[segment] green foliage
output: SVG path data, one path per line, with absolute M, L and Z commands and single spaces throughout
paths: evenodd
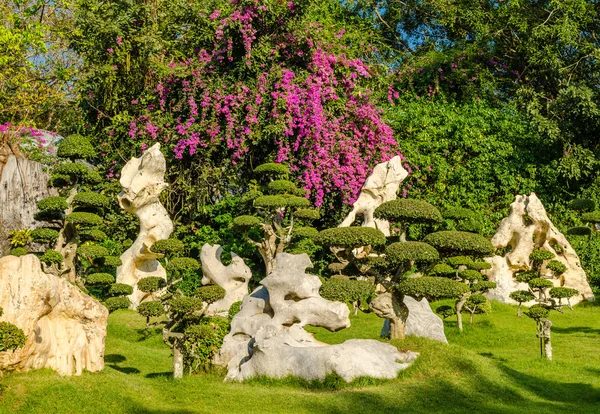
M 96 151 L 88 139 L 79 135 L 70 135 L 59 143 L 57 154 L 60 157 L 65 158 L 69 158 L 73 160 L 78 159 L 82 159 L 87 160 L 96 157 Z
M 104 220 L 96 214 L 87 212 L 74 212 L 67 215 L 65 219 L 66 221 L 71 223 L 75 225 L 78 225 L 86 227 L 102 225 Z
M 460 271 L 458 274 L 462 279 L 467 280 L 472 282 L 473 281 L 482 280 L 483 276 L 479 271 L 475 270 L 468 269 L 466 270 Z
M 119 283 L 115 283 L 110 286 L 109 293 L 109 295 L 114 296 L 124 296 L 131 295 L 133 292 L 133 287 L 127 284 Z
M 55 229 L 51 228 L 38 228 L 31 231 L 31 237 L 34 242 L 48 244 L 53 243 L 57 240 L 59 235 L 59 231 Z
M 57 196 L 52 196 L 41 200 L 37 201 L 37 207 L 39 212 L 52 214 L 53 213 L 61 213 L 69 207 L 65 198 Z
M 444 263 L 445 262 L 451 266 L 456 267 L 462 266 L 466 266 L 470 268 L 473 266 L 474 262 L 472 258 L 467 256 L 451 256 L 453 257 L 448 257 L 444 259 Z
M 9 253 L 10 255 L 19 257 L 25 255 L 29 253 L 26 248 L 20 247 L 15 248 L 11 249 Z
M 122 262 L 119 256 L 106 256 L 103 258 L 103 262 L 104 266 L 111 267 L 115 268 L 122 265 Z
M 104 304 L 108 309 L 110 313 L 120 309 L 128 309 L 130 305 L 130 301 L 127 297 L 123 296 L 119 296 L 115 297 L 111 297 L 105 300 Z
M 217 318 L 212 318 L 211 320 L 199 325 L 193 325 L 185 329 L 183 344 L 185 351 L 184 363 L 190 372 L 206 371 L 210 367 L 211 361 L 222 345 L 224 336 L 228 333 L 228 327 L 227 320 L 217 320 Z
M 235 315 L 241 310 L 242 304 L 244 302 L 240 301 L 236 301 L 238 302 L 234 302 L 230 307 L 228 313 L 228 317 L 231 321 Z
M 78 207 L 93 208 L 107 208 L 109 205 L 109 199 L 104 195 L 100 193 L 94 192 L 79 192 L 74 196 L 73 201 L 73 205 Z
M 588 236 L 592 234 L 592 230 L 590 227 L 584 226 L 576 226 L 568 229 L 567 232 L 568 235 L 581 236 Z
M 97 259 L 102 258 L 109 255 L 108 251 L 105 247 L 95 244 L 89 244 L 87 245 L 82 245 L 77 248 L 77 254 L 82 256 L 89 260 L 93 260 Z
M 475 218 L 477 217 L 476 213 L 472 210 L 466 208 L 460 207 L 451 207 L 446 209 L 442 212 L 442 216 L 447 219 L 460 220 Z
M 510 293 L 509 296 L 510 298 L 519 303 L 523 303 L 531 301 L 535 299 L 535 297 L 530 291 L 526 290 L 518 290 Z
M 63 255 L 57 251 L 52 249 L 47 249 L 40 257 L 40 261 L 46 264 L 47 265 L 57 264 L 57 265 L 61 264 L 64 259 Z
M 318 236 L 319 232 L 316 228 L 308 226 L 294 226 L 293 229 L 292 233 L 295 238 L 314 238 Z
M 27 338 L 22 330 L 13 324 L 8 322 L 2 321 L 4 322 L 0 322 L 0 352 L 13 351 L 19 348 L 24 346 Z
M 447 305 L 443 305 L 438 307 L 434 311 L 439 315 L 444 319 L 445 319 L 452 316 L 456 314 L 456 312 L 455 308 Z
M 25 229 L 13 230 L 8 233 L 10 241 L 10 245 L 16 248 L 25 246 L 31 242 L 32 238 L 30 229 L 24 228 Z
M 554 259 L 555 255 L 555 254 L 549 251 L 543 250 L 535 250 L 529 255 L 529 259 L 533 262 L 537 264 L 539 264 L 546 260 Z
M 343 279 L 331 278 L 325 280 L 322 284 L 319 291 L 320 295 L 324 298 L 331 301 L 337 301 L 351 304 L 355 302 L 359 302 L 363 305 L 367 304 L 376 296 L 375 285 L 368 281 L 364 281 L 348 279 Z
M 442 216 L 438 209 L 426 201 L 400 198 L 392 201 L 385 202 L 376 209 L 374 215 L 377 218 L 394 222 L 398 221 L 412 223 L 438 223 L 442 221 Z
M 543 318 L 547 318 L 549 314 L 550 310 L 542 305 L 540 304 L 536 304 L 532 306 L 528 309 L 528 310 L 524 312 L 527 316 L 537 321 L 538 321 Z
M 296 185 L 292 182 L 288 180 L 275 180 L 270 182 L 267 186 L 268 191 L 273 194 L 284 193 L 293 193 L 297 189 Z
M 393 265 L 399 265 L 413 261 L 417 263 L 433 263 L 439 260 L 439 255 L 435 248 L 426 243 L 422 242 L 406 241 L 408 242 L 398 242 L 388 245 L 385 250 L 386 257 L 389 263 Z
M 247 215 L 243 215 L 237 217 L 233 219 L 233 223 L 234 227 L 238 228 L 245 231 L 246 230 L 259 225 L 263 222 L 261 219 L 255 216 Z
M 96 184 L 102 182 L 102 178 L 99 173 L 91 169 L 87 165 L 79 163 L 69 162 L 68 163 L 58 164 L 54 169 L 51 178 L 54 186 L 68 185 L 72 182 L 81 182 L 94 183 Z
M 306 220 L 308 221 L 320 219 L 321 215 L 319 210 L 307 208 L 302 208 L 304 209 L 299 209 L 294 212 L 294 218 L 301 220 Z
M 332 246 L 350 248 L 354 248 L 371 245 L 374 246 L 380 246 L 386 244 L 386 239 L 384 235 L 380 230 L 367 227 L 351 226 L 353 227 L 339 227 L 322 230 L 314 239 L 315 243 L 328 247 Z
M 576 289 L 564 287 L 552 287 L 549 292 L 551 298 L 569 298 L 575 296 L 579 294 L 579 291 Z
M 266 163 L 256 167 L 254 170 L 254 173 L 264 175 L 285 175 L 285 176 L 289 175 L 289 169 L 287 165 L 275 163 Z
M 79 236 L 82 241 L 91 241 L 100 242 L 105 240 L 109 237 L 104 232 L 98 229 L 85 229 L 78 232 Z
M 166 267 L 167 272 L 172 273 L 192 272 L 197 270 L 201 267 L 197 260 L 192 258 L 186 257 L 178 257 L 170 260 Z
M 581 219 L 583 222 L 596 223 L 600 223 L 600 211 L 592 211 L 594 212 L 590 212 L 582 214 Z
M 569 208 L 573 210 L 585 212 L 590 212 L 595 210 L 596 205 L 594 201 L 589 199 L 583 199 L 577 198 L 579 199 L 574 199 L 569 202 L 567 206 Z
M 447 264 L 441 263 L 442 264 L 437 264 L 431 269 L 430 273 L 435 276 L 446 277 L 450 277 L 455 275 L 456 274 L 456 270 L 452 267 Z
M 242 195 L 241 200 L 240 198 L 241 203 L 248 203 L 252 202 L 258 197 L 263 195 L 264 194 L 260 191 L 255 189 L 251 189 Z
M 283 208 L 302 207 L 307 207 L 310 205 L 310 201 L 305 198 L 286 194 L 281 195 L 270 195 L 260 196 L 254 199 L 254 206 L 258 208 L 271 209 Z
M 137 308 L 138 313 L 143 316 L 147 318 L 156 317 L 161 316 L 164 312 L 164 307 L 161 302 L 157 301 L 147 301 L 139 304 Z
M 85 283 L 89 285 L 107 285 L 112 284 L 115 282 L 115 278 L 113 275 L 106 273 L 92 273 L 87 276 L 85 280 Z
M 473 292 L 486 292 L 490 289 L 494 289 L 498 286 L 495 282 L 484 280 L 478 280 L 477 283 L 473 283 L 470 285 L 472 293 Z
M 565 265 L 561 262 L 557 260 L 551 260 L 546 264 L 546 268 L 552 271 L 555 275 L 559 275 L 565 272 L 567 269 L 566 265 Z
M 224 289 L 217 285 L 206 285 L 206 286 L 199 287 L 195 293 L 196 297 L 210 305 L 215 302 L 224 298 L 226 293 Z
M 445 278 L 433 277 L 418 277 L 416 278 L 408 278 L 399 283 L 396 289 L 399 293 L 419 299 L 424 298 L 431 300 L 446 298 L 457 298 L 468 292 L 469 288 L 466 284 Z
M 528 281 L 529 286 L 533 289 L 541 289 L 550 288 L 554 286 L 552 282 L 550 280 L 542 278 L 534 278 Z
M 167 303 L 168 307 L 168 311 L 177 314 L 183 315 L 187 315 L 200 310 L 203 308 L 203 302 L 200 298 L 184 296 L 180 296 L 175 298 L 170 299 Z
M 150 251 L 154 253 L 159 253 L 167 255 L 179 254 L 179 253 L 183 252 L 185 246 L 183 242 L 177 239 L 173 238 L 162 240 L 158 240 L 151 246 Z
M 150 277 L 141 278 L 137 283 L 137 288 L 141 291 L 147 293 L 152 293 L 158 291 L 166 286 L 166 281 L 160 277 L 152 276 Z
M 482 270 L 488 270 L 492 267 L 490 263 L 483 261 L 479 261 L 475 262 L 471 263 L 473 264 L 468 265 L 469 268 L 475 270 L 481 271 Z
M 422 240 L 430 244 L 438 250 L 442 255 L 455 255 L 460 254 L 478 257 L 490 256 L 494 251 L 494 248 L 490 241 L 481 235 L 467 232 L 453 231 L 440 231 L 428 235 Z
M 529 282 L 531 279 L 539 277 L 538 271 L 534 270 L 528 270 L 526 271 L 520 271 L 515 273 L 515 279 L 520 282 Z

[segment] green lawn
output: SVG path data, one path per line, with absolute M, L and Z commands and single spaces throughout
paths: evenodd
M 177 413 L 346 413 L 455 413 L 474 412 L 497 413 L 600 413 L 600 305 L 586 304 L 564 314 L 553 313 L 553 338 L 555 361 L 549 362 L 539 358 L 534 322 L 528 318 L 516 319 L 514 307 L 494 303 L 491 316 L 476 316 L 475 326 L 466 325 L 464 334 L 457 333 L 455 318 L 446 322 L 446 333 L 451 344 L 445 345 L 418 338 L 409 338 L 403 342 L 394 342 L 398 347 L 419 351 L 422 356 L 394 381 L 373 381 L 369 386 L 362 381 L 341 388 L 335 379 L 322 384 L 309 384 L 291 379 L 277 380 L 258 379 L 244 384 L 222 382 L 223 376 L 215 374 L 189 376 L 177 382 L 170 378 L 171 359 L 157 332 L 144 334 L 142 317 L 131 311 L 119 311 L 111 315 L 106 346 L 106 369 L 100 373 L 67 378 L 58 376 L 49 370 L 19 374 L 5 374 L 0 413 Z M 349 338 L 374 338 L 378 336 L 381 321 L 372 314 L 352 317 L 352 328 L 335 333 L 313 328 L 319 339 L 331 343 L 341 342 Z

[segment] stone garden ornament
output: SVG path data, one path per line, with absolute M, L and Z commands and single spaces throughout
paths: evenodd
M 133 286 L 133 292 L 129 297 L 134 310 L 147 294 L 137 289 L 137 282 L 142 278 L 153 276 L 162 278 L 166 280 L 166 272 L 158 260 L 162 255 L 150 251 L 151 246 L 159 240 L 168 239 L 174 228 L 166 210 L 159 200 L 160 193 L 169 185 L 163 180 L 166 169 L 166 161 L 160 150 L 160 144 L 157 143 L 149 149 L 139 158 L 132 158 L 124 167 L 121 172 L 120 183 L 123 189 L 118 196 L 119 204 L 124 210 L 137 216 L 140 221 L 140 233 L 130 248 L 121 255 L 122 265 L 117 268 L 116 282 Z

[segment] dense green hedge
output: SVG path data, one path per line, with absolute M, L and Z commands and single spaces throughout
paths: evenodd
M 319 232 L 316 228 L 308 226 L 294 226 L 292 232 L 294 237 L 299 238 L 313 238 L 318 236 Z
M 265 195 L 257 197 L 254 201 L 254 206 L 258 208 L 274 209 L 279 208 L 304 207 L 308 207 L 310 205 L 310 201 L 304 197 L 300 197 L 293 195 L 284 194 L 282 195 Z
M 324 281 L 319 292 L 322 297 L 331 301 L 337 301 L 351 304 L 355 302 L 360 302 L 364 304 L 368 303 L 376 296 L 374 283 L 367 281 L 331 278 Z
M 594 201 L 589 199 L 573 199 L 575 200 L 571 200 L 568 204 L 568 207 L 573 210 L 589 212 L 594 211 L 596 206 Z
M 275 180 L 270 182 L 267 186 L 268 191 L 273 194 L 282 193 L 294 193 L 297 189 L 296 185 L 292 182 L 288 180 Z
M 55 229 L 51 228 L 38 228 L 31 231 L 31 237 L 34 242 L 48 244 L 53 243 L 57 240 L 59 235 L 59 231 Z
M 38 201 L 37 203 L 37 207 L 40 212 L 47 213 L 53 213 L 62 212 L 68 208 L 68 204 L 65 198 L 57 196 L 51 196 Z
M 256 167 L 253 172 L 257 174 L 280 175 L 289 175 L 289 169 L 287 165 L 275 163 L 266 163 Z
M 87 212 L 74 212 L 67 215 L 65 219 L 66 221 L 71 223 L 75 225 L 87 226 L 87 227 L 91 226 L 95 226 L 102 225 L 103 221 L 101 217 L 96 214 Z
M 127 297 L 123 296 L 119 296 L 117 297 L 111 297 L 105 300 L 105 306 L 108 308 L 109 312 L 113 312 L 119 309 L 128 309 L 130 305 L 130 301 Z
M 481 235 L 473 233 L 457 231 L 440 231 L 428 235 L 422 240 L 430 244 L 438 250 L 441 254 L 448 255 L 459 255 L 459 254 L 477 257 L 485 257 L 493 254 L 494 248 L 490 241 Z
M 156 241 L 151 247 L 149 251 L 156 253 L 167 254 L 167 255 L 179 253 L 184 250 L 184 243 L 178 239 L 172 238 L 161 240 Z
M 302 220 L 318 220 L 321 216 L 320 211 L 315 209 L 305 208 L 301 209 L 299 209 L 294 212 L 294 218 Z
M 469 291 L 469 287 L 465 283 L 461 283 L 447 278 L 431 277 L 408 278 L 397 285 L 397 291 L 405 295 L 419 299 L 423 297 L 432 300 L 446 298 L 457 298 Z
M 153 276 L 142 278 L 137 282 L 137 288 L 141 291 L 146 293 L 150 293 L 155 292 L 161 289 L 166 286 L 166 282 L 164 278 Z
M 85 282 L 90 285 L 106 285 L 113 284 L 116 278 L 112 275 L 107 273 L 92 273 L 87 276 Z
M 385 250 L 386 258 L 391 265 L 398 265 L 413 261 L 417 263 L 433 263 L 439 260 L 439 254 L 435 248 L 428 244 L 423 242 L 408 241 L 406 242 L 398 242 L 388 245 Z
M 243 215 L 234 218 L 232 223 L 234 227 L 245 231 L 253 227 L 260 225 L 262 221 L 259 217 L 248 215 Z
M 411 223 L 438 223 L 443 220 L 442 216 L 438 209 L 429 203 L 421 200 L 417 200 L 402 198 L 386 202 L 376 208 L 374 215 L 377 218 L 387 220 L 392 222 L 403 221 Z
M 195 296 L 207 304 L 211 304 L 215 302 L 224 298 L 226 293 L 224 289 L 217 285 L 208 285 L 198 288 L 195 293 Z
M 371 245 L 374 246 L 380 246 L 386 243 L 385 235 L 379 230 L 368 227 L 363 227 L 354 226 L 350 227 L 339 227 L 327 229 L 320 232 L 314 239 L 315 243 L 328 247 L 335 246 L 350 248 L 354 248 Z
M 75 195 L 73 199 L 73 205 L 76 206 L 82 207 L 101 208 L 105 208 L 109 206 L 109 199 L 102 194 L 94 192 L 80 192 Z
M 71 135 L 62 140 L 58 145 L 57 156 L 64 158 L 69 158 L 73 160 L 78 159 L 82 159 L 86 160 L 96 157 L 96 152 L 93 146 L 87 138 L 79 135 Z
M 127 284 L 119 283 L 115 283 L 111 285 L 108 293 L 112 296 L 124 296 L 131 295 L 133 292 L 133 287 Z

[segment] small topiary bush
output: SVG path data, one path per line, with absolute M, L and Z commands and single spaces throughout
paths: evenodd
M 337 246 L 349 248 L 354 248 L 371 245 L 376 246 L 384 245 L 386 243 L 386 239 L 384 235 L 380 230 L 367 227 L 361 227 L 354 226 L 350 227 L 339 227 L 327 229 L 319 232 L 318 236 L 314 238 L 315 243 L 325 246 Z
M 111 286 L 109 290 L 109 295 L 114 296 L 124 296 L 131 295 L 133 292 L 133 287 L 127 284 L 120 283 L 116 283 L 112 285 Z
M 52 174 L 52 178 L 53 184 L 59 186 L 69 184 L 71 180 L 76 181 L 84 181 L 90 183 L 99 183 L 103 180 L 99 173 L 91 169 L 87 166 L 85 164 L 68 162 L 70 163 L 59 164 L 55 167 Z
M 596 223 L 600 223 L 600 211 L 595 211 L 591 212 L 582 214 L 581 219 L 583 222 Z
M 436 308 L 435 312 L 439 315 L 444 319 L 445 319 L 452 316 L 456 314 L 455 308 L 447 305 L 444 305 L 437 308 Z
M 53 243 L 57 240 L 59 235 L 59 231 L 55 229 L 51 228 L 38 228 L 31 231 L 31 237 L 34 242 L 48 244 Z
M 162 278 L 154 276 L 146 277 L 139 280 L 137 284 L 137 288 L 141 291 L 147 293 L 152 293 L 158 291 L 166 286 L 166 281 Z
M 88 227 L 102 225 L 103 221 L 101 217 L 96 214 L 87 212 L 74 212 L 66 216 L 65 220 L 75 225 L 79 225 Z
M 85 241 L 96 241 L 100 242 L 105 240 L 109 237 L 102 231 L 97 229 L 87 229 L 79 231 L 80 240 Z
M 417 263 L 433 263 L 439 260 L 439 255 L 436 249 L 424 242 L 406 241 L 408 242 L 399 242 L 393 243 L 386 247 L 385 252 L 388 263 L 392 265 L 397 265 L 413 261 Z
M 292 182 L 288 180 L 275 180 L 270 182 L 267 186 L 268 191 L 273 194 L 282 193 L 293 193 L 297 189 L 296 185 Z
M 235 315 L 241 310 L 242 304 L 243 303 L 242 301 L 238 301 L 238 302 L 233 303 L 230 307 L 228 314 L 228 317 L 231 321 Z
M 139 314 L 146 318 L 146 325 L 148 325 L 150 318 L 154 317 L 158 317 L 164 313 L 164 308 L 161 302 L 155 301 L 146 301 L 138 305 L 137 310 Z
M 567 269 L 566 265 L 565 265 L 561 262 L 557 260 L 551 260 L 546 264 L 546 268 L 552 271 L 556 274 L 560 274 L 564 273 Z
M 575 296 L 579 294 L 579 291 L 576 289 L 564 287 L 554 287 L 550 289 L 549 293 L 551 297 L 560 299 L 565 298 L 569 298 Z
M 294 216 L 296 219 L 305 220 L 317 220 L 321 217 L 319 210 L 307 208 L 303 208 L 305 209 L 300 209 L 295 212 L 294 211 Z
M 160 240 L 156 242 L 151 246 L 150 251 L 154 253 L 167 254 L 177 254 L 183 252 L 185 246 L 183 242 L 177 239 L 173 238 L 168 238 L 170 239 Z
M 469 267 L 473 266 L 474 262 L 473 259 L 467 256 L 451 256 L 453 257 L 448 257 L 444 259 L 444 262 L 454 267 L 465 266 Z
M 247 215 L 243 215 L 234 218 L 232 223 L 234 227 L 244 230 L 260 225 L 262 223 L 261 219 L 255 216 Z
M 93 285 L 106 285 L 113 284 L 116 278 L 112 275 L 107 273 L 91 273 L 93 274 L 89 274 L 86 278 L 86 284 Z
M 555 256 L 555 254 L 549 251 L 543 250 L 535 250 L 529 255 L 529 259 L 535 264 L 533 265 L 541 264 L 543 261 L 553 259 Z
M 536 305 L 531 306 L 525 313 L 527 316 L 537 321 L 540 319 L 549 317 L 548 316 L 550 311 L 547 308 L 540 304 L 536 304 Z
M 582 236 L 588 236 L 592 234 L 592 230 L 590 227 L 584 226 L 575 226 L 577 227 L 572 227 L 567 230 L 567 234 L 569 235 Z
M 490 241 L 484 237 L 475 233 L 456 231 L 440 231 L 428 235 L 422 240 L 433 246 L 442 254 L 460 254 L 478 257 L 484 257 L 493 254 L 494 248 Z
M 96 157 L 96 152 L 93 146 L 87 138 L 79 135 L 71 135 L 60 142 L 57 151 L 57 155 L 62 158 L 68 158 L 73 160 L 78 159 L 82 159 L 87 160 Z
M 187 257 L 179 257 L 170 260 L 166 267 L 167 272 L 171 272 L 178 273 L 196 271 L 201 267 L 197 260 Z
M 294 237 L 299 238 L 314 238 L 318 236 L 319 232 L 316 228 L 308 226 L 294 226 L 292 233 Z
M 289 175 L 289 169 L 287 165 L 275 163 L 266 163 L 256 167 L 253 172 L 257 174 L 280 175 Z
M 85 245 L 77 247 L 77 254 L 82 256 L 88 259 L 93 260 L 108 256 L 109 252 L 105 247 L 94 244 L 88 244 L 90 245 Z
M 186 315 L 202 309 L 204 306 L 203 302 L 201 299 L 194 297 L 181 296 L 169 300 L 168 305 L 170 309 L 173 313 Z
M 37 207 L 39 212 L 48 213 L 61 213 L 68 208 L 68 204 L 65 198 L 57 196 L 53 196 L 37 201 Z
M 443 220 L 442 216 L 438 209 L 429 203 L 421 200 L 416 200 L 400 198 L 392 201 L 385 202 L 376 209 L 374 215 L 377 218 L 387 220 L 392 222 L 399 221 L 407 221 L 413 223 L 438 223 Z
M 208 285 L 200 287 L 196 292 L 195 296 L 207 304 L 211 304 L 225 297 L 226 291 L 218 285 Z
M 456 270 L 452 267 L 450 265 L 442 263 L 443 264 L 436 264 L 430 271 L 431 275 L 443 277 L 450 277 L 455 275 L 456 274 Z
M 20 247 L 16 247 L 18 248 L 11 249 L 9 253 L 10 255 L 18 257 L 23 256 L 29 253 L 26 248 Z
M 467 265 L 470 269 L 481 271 L 482 270 L 487 270 L 492 268 L 491 264 L 483 261 L 472 262 L 474 263 Z
M 399 283 L 397 289 L 399 293 L 419 299 L 424 297 L 430 300 L 445 298 L 456 298 L 468 292 L 469 288 L 465 283 L 461 283 L 450 279 L 433 277 L 419 277 L 415 278 L 409 278 Z
M 75 195 L 73 199 L 73 205 L 78 207 L 97 208 L 105 208 L 109 206 L 109 199 L 102 194 L 94 192 L 80 192 Z
M 8 322 L 0 322 L 0 352 L 13 351 L 19 348 L 24 346 L 27 338 L 22 330 L 13 324 Z
M 461 278 L 465 280 L 472 281 L 480 280 L 484 277 L 483 276 L 479 271 L 470 269 L 466 269 L 468 270 L 463 270 L 458 273 Z
M 123 296 L 119 296 L 117 297 L 113 297 L 106 299 L 105 304 L 105 305 L 111 313 L 119 309 L 128 309 L 130 305 L 130 302 L 128 298 Z
M 115 268 L 121 266 L 122 264 L 120 257 L 114 256 L 106 256 L 103 258 L 103 262 L 104 266 L 109 267 Z
M 497 286 L 495 282 L 483 280 L 479 280 L 475 283 L 471 284 L 471 290 L 474 292 L 485 292 L 489 290 L 490 289 L 495 289 Z
M 573 210 L 580 211 L 591 212 L 595 210 L 595 203 L 593 200 L 585 199 L 573 199 L 568 203 L 568 207 Z
M 367 304 L 376 296 L 375 287 L 373 283 L 366 281 L 347 279 L 341 279 L 331 278 L 324 281 L 319 291 L 322 297 L 331 301 L 338 301 L 350 304 L 357 302 L 363 304 Z
M 519 303 L 523 303 L 531 301 L 535 299 L 535 297 L 530 291 L 526 290 L 518 290 L 510 293 L 509 296 L 510 298 Z
M 541 289 L 550 288 L 554 286 L 552 282 L 550 280 L 542 278 L 534 278 L 530 280 L 529 279 L 528 285 L 533 289 Z
M 223 318 L 211 318 L 211 319 L 199 325 L 192 325 L 184 330 L 184 335 L 183 346 L 185 350 L 185 354 L 184 361 L 187 369 L 192 372 L 205 371 L 210 368 L 211 361 L 222 345 L 223 339 L 228 332 L 228 321 Z
M 307 207 L 310 205 L 310 201 L 305 198 L 292 195 L 282 194 L 284 195 L 266 195 L 257 197 L 254 201 L 254 206 L 258 208 L 272 209 L 281 208 L 303 207 Z
M 40 257 L 40 261 L 44 263 L 49 266 L 53 265 L 54 264 L 61 264 L 64 259 L 63 255 L 57 251 L 55 250 L 49 249 L 44 252 Z

